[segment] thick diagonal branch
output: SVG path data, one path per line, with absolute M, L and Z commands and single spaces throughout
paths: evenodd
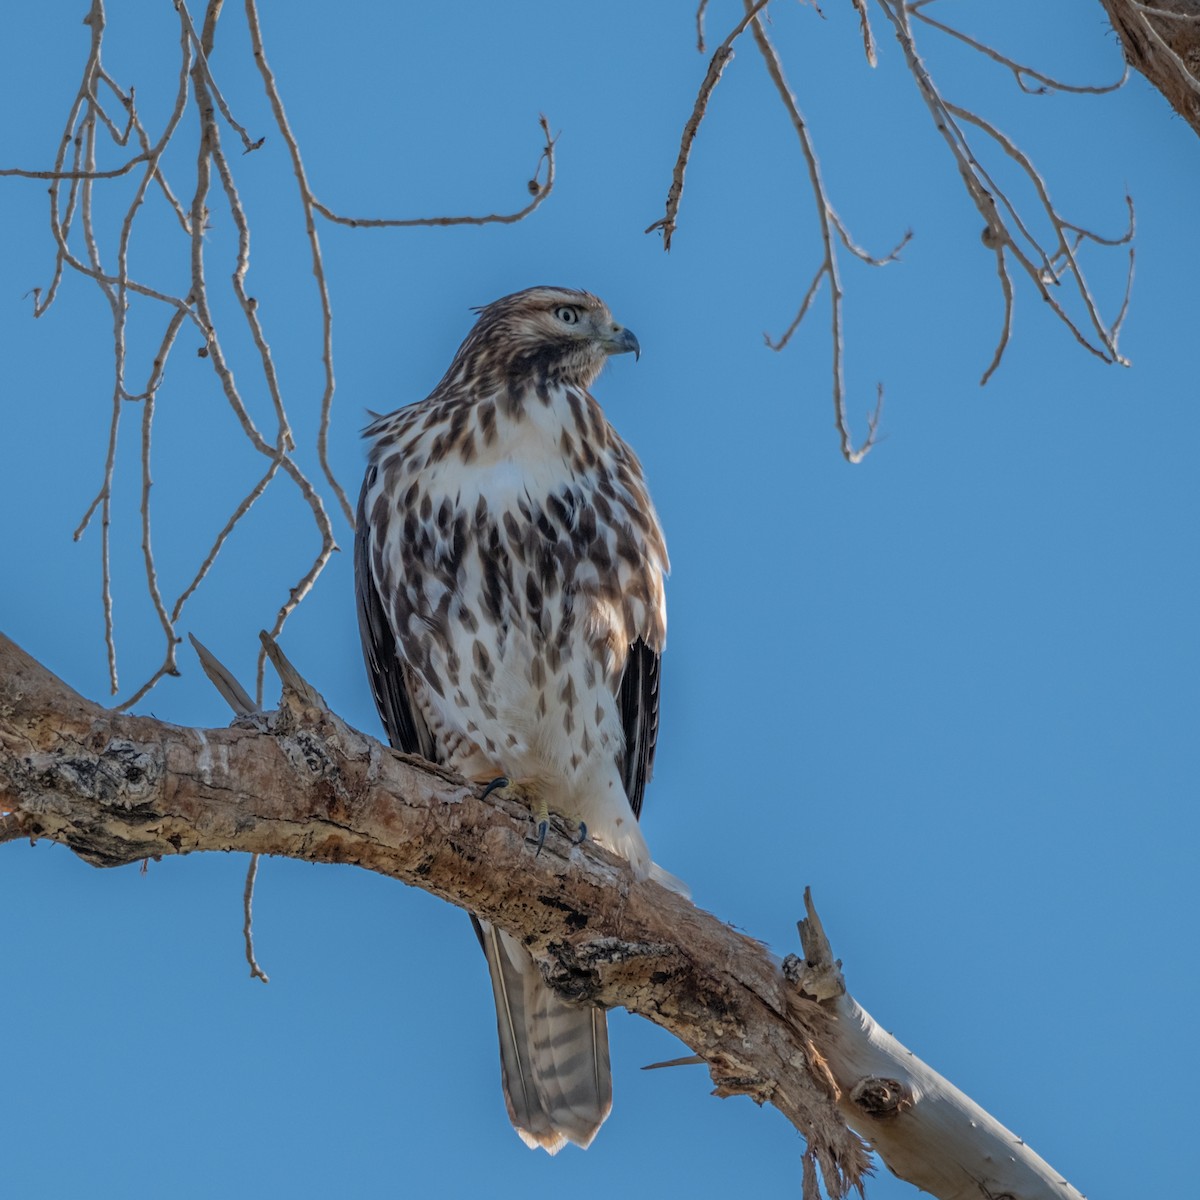
M 705 1058 L 722 1093 L 748 1093 L 777 1105 L 849 1187 L 859 1179 L 869 1157 L 836 1111 L 831 1091 L 813 1068 L 821 1011 L 816 1004 L 794 1009 L 778 964 L 765 948 L 652 882 L 634 882 L 625 864 L 598 849 L 551 836 L 538 857 L 527 846 L 528 814 L 515 805 L 481 800 L 461 778 L 398 754 L 289 693 L 278 712 L 245 718 L 225 729 L 188 729 L 107 710 L 83 699 L 0 635 L 0 809 L 15 812 L 27 836 L 58 841 L 95 866 L 117 866 L 154 856 L 216 850 L 282 855 L 315 862 L 353 863 L 434 893 L 522 937 L 557 989 L 575 999 L 628 1007 L 673 1031 Z
M 870 1164 L 866 1148 L 850 1127 L 869 1139 L 892 1169 L 945 1200 L 969 1200 L 1007 1192 L 1024 1200 L 1078 1200 L 1079 1195 L 1009 1132 L 877 1027 L 845 992 L 827 941 L 805 940 L 808 962 L 783 966 L 761 945 L 651 881 L 635 882 L 625 862 L 554 831 L 539 856 L 531 853 L 529 812 L 493 796 L 486 802 L 460 777 L 386 748 L 329 713 L 312 689 L 293 679 L 277 712 L 243 715 L 228 729 L 192 729 L 102 708 L 78 695 L 0 634 L 0 842 L 45 838 L 64 844 L 94 866 L 119 866 L 153 856 L 229 850 L 357 865 L 434 893 L 522 938 L 553 988 L 570 999 L 634 1011 L 676 1034 L 706 1061 L 719 1095 L 746 1094 L 777 1107 L 807 1138 L 803 1195 L 815 1200 L 818 1172 L 834 1198 L 861 1187 Z

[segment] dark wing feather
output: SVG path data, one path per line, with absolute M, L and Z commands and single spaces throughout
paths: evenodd
M 390 743 L 396 749 L 437 762 L 430 730 L 414 704 L 410 672 L 400 658 L 390 622 L 371 570 L 370 555 L 371 532 L 364 505 L 367 490 L 373 481 L 375 467 L 368 472 L 359 503 L 356 530 L 354 564 L 359 625 L 364 657 L 375 700 Z
M 660 655 L 639 638 L 631 648 L 622 677 L 618 700 L 626 741 L 623 780 L 627 797 L 635 816 L 640 816 L 646 784 L 651 777 L 659 728 L 659 689 Z

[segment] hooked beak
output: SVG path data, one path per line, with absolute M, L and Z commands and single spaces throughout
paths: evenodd
M 635 360 L 640 359 L 640 344 L 636 336 L 628 328 L 616 328 L 604 338 L 606 352 L 611 355 L 631 352 L 635 353 Z

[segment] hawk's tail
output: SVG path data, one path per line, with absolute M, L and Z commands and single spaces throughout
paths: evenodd
M 606 1016 L 600 1009 L 569 1004 L 561 999 L 545 984 L 531 956 L 518 941 L 487 923 L 476 921 L 492 981 L 496 1005 L 503 1086 L 510 1119 L 523 1141 L 532 1148 L 540 1146 L 553 1155 L 569 1141 L 586 1148 L 611 1110 L 612 1094 Z

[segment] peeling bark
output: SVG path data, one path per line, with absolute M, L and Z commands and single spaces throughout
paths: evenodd
M 579 847 L 554 828 L 539 856 L 530 851 L 528 811 L 493 796 L 484 803 L 464 780 L 429 763 L 393 752 L 330 714 L 317 693 L 285 670 L 284 697 L 277 712 L 239 717 L 229 729 L 193 729 L 107 710 L 81 697 L 0 634 L 0 814 L 0 842 L 27 837 L 58 841 L 95 866 L 119 866 L 150 857 L 218 849 L 280 855 L 316 862 L 353 863 L 440 896 L 523 938 L 551 986 L 568 998 L 609 1007 L 622 1006 L 672 1031 L 706 1062 L 719 1095 L 745 1094 L 777 1107 L 807 1139 L 803 1196 L 815 1200 L 817 1171 L 835 1198 L 862 1187 L 870 1166 L 865 1138 L 894 1172 L 944 1200 L 1007 1195 L 1016 1200 L 1080 1200 L 1080 1195 L 1018 1139 L 880 1029 L 849 995 L 807 895 L 808 917 L 801 927 L 806 957 L 781 964 L 766 948 L 651 881 L 635 882 L 625 864 L 591 843 Z
M 1200 134 L 1200 0 L 1152 0 L 1148 3 L 1140 3 L 1136 0 L 1101 0 L 1121 41 L 1127 62 L 1146 77 L 1166 98 L 1174 109 Z

